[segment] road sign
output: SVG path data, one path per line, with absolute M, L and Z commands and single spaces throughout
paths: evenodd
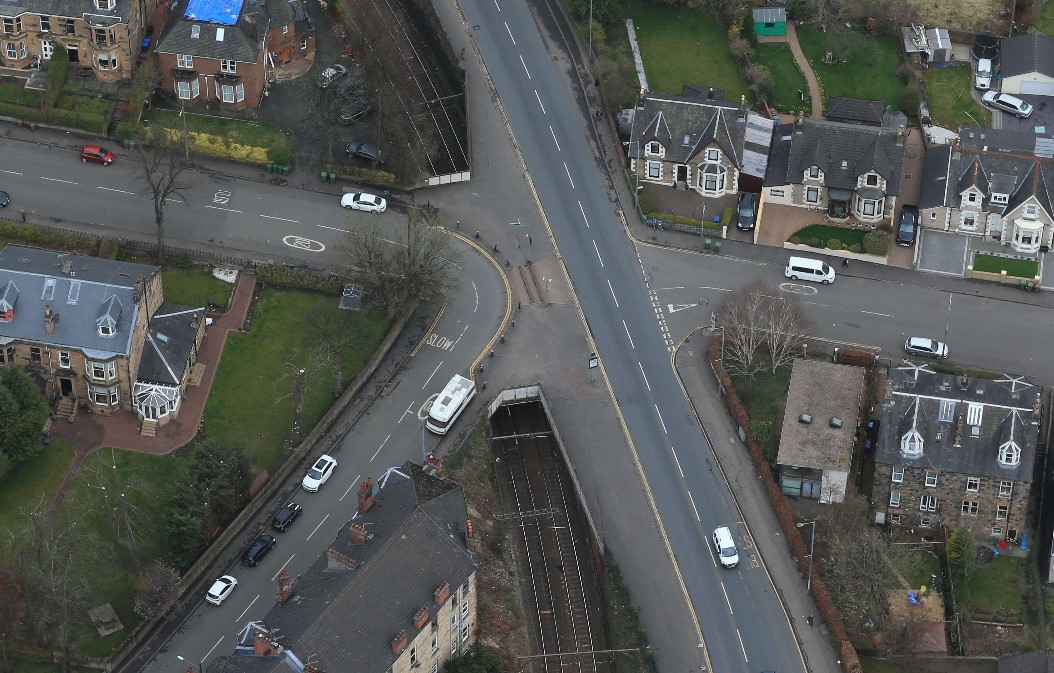
M 589 369 L 594 369 L 598 367 L 599 360 L 598 359 L 595 352 L 590 354 L 588 365 Z

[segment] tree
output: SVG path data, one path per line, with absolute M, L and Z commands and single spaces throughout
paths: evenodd
M 808 332 L 809 324 L 796 297 L 792 295 L 780 296 L 763 281 L 758 280 L 728 295 L 718 307 L 716 312 L 718 321 L 724 330 L 724 366 L 729 373 L 752 378 L 760 369 L 763 363 L 758 357 L 762 350 L 768 350 L 771 356 L 771 368 L 774 374 L 780 367 L 789 365 Z
M 0 371 L 0 447 L 11 461 L 24 461 L 39 452 L 43 446 L 41 439 L 44 424 L 50 413 L 47 403 L 38 388 L 24 371 L 16 367 L 7 367 Z
M 489 651 L 477 642 L 472 645 L 462 654 L 447 661 L 443 668 L 443 673 L 502 673 L 502 660 L 500 655 Z
M 287 374 L 279 378 L 275 383 L 276 389 L 283 386 L 285 381 L 292 379 L 292 383 L 287 394 L 283 395 L 276 395 L 273 403 L 276 407 L 280 401 L 291 397 L 293 402 L 293 420 L 291 434 L 291 442 L 298 443 L 302 434 L 302 416 L 306 400 L 310 392 L 315 389 L 322 378 L 322 374 L 333 371 L 335 376 L 339 376 L 340 362 L 334 355 L 320 347 L 312 356 L 307 364 L 303 366 L 293 362 L 286 362 Z
M 354 322 L 348 319 L 348 311 L 334 310 L 331 306 L 319 304 L 307 314 L 306 326 L 309 340 L 329 357 L 333 365 L 334 384 L 333 395 L 338 396 L 343 388 L 342 365 L 347 354 L 359 338 Z
M 149 620 L 167 613 L 175 604 L 179 597 L 179 587 L 180 573 L 160 559 L 156 559 L 139 579 L 139 588 L 134 605 L 134 612 L 145 620 Z
M 973 533 L 963 528 L 957 528 L 950 537 L 946 546 L 946 551 L 949 570 L 955 582 L 960 582 L 970 577 L 976 566 L 977 548 L 977 543 Z
M 774 91 L 775 83 L 772 73 L 766 66 L 755 63 L 744 69 L 744 77 L 746 81 L 748 90 L 752 93 L 756 101 L 767 101 L 772 95 Z
M 162 264 L 164 260 L 165 236 L 164 229 L 166 208 L 169 200 L 174 198 L 187 203 L 184 191 L 190 185 L 182 179 L 182 175 L 189 166 L 189 153 L 188 138 L 185 119 L 182 130 L 159 127 L 141 127 L 135 145 L 135 154 L 141 169 L 140 177 L 145 184 L 152 203 L 158 242 L 158 263 Z
M 457 287 L 458 280 L 453 271 L 459 266 L 460 254 L 451 244 L 451 238 L 442 230 L 438 228 L 419 210 L 411 210 L 405 235 L 389 241 L 390 234 L 377 224 L 352 228 L 341 243 L 340 248 L 346 273 L 356 284 L 363 288 L 365 298 L 371 306 L 385 313 L 387 317 L 394 318 L 417 302 L 426 302 L 442 299 Z
M 102 466 L 97 462 L 86 464 L 84 474 L 86 483 L 102 493 L 105 510 L 110 521 L 114 538 L 128 553 L 134 567 L 138 570 L 140 566 L 139 553 L 144 515 L 141 509 L 128 499 L 128 493 L 132 491 L 143 493 L 148 491 L 147 485 L 136 472 L 124 473 L 125 467 L 118 467 L 116 449 L 110 448 L 109 466 Z

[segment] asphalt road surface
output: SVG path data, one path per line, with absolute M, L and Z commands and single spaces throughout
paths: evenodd
M 667 337 L 657 324 L 657 315 L 635 247 L 625 236 L 587 138 L 591 132 L 566 83 L 571 64 L 551 54 L 527 5 L 500 0 L 469 0 L 461 5 L 500 96 L 571 278 L 649 483 L 704 636 L 712 670 L 724 672 L 770 670 L 801 671 L 805 668 L 785 613 L 726 485 L 710 468 L 714 455 L 672 373 Z M 733 571 L 719 568 L 708 541 L 715 526 L 732 526 L 741 552 L 741 565 Z

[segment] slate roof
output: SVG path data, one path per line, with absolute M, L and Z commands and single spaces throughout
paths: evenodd
M 828 100 L 827 120 L 848 123 L 859 123 L 877 126 L 882 125 L 885 111 L 885 102 L 878 100 L 869 100 L 836 96 L 831 96 Z
M 787 184 L 787 171 L 793 136 L 793 124 L 781 124 L 774 128 L 773 137 L 770 147 L 767 167 L 764 182 L 765 187 L 782 186 Z
M 189 55 L 201 58 L 224 59 L 245 63 L 257 63 L 269 23 L 268 16 L 261 4 L 255 0 L 242 0 L 238 21 L 233 25 L 224 25 L 191 19 L 181 12 L 174 16 L 162 33 L 157 46 L 157 52 Z M 193 37 L 194 26 L 198 27 L 198 37 Z M 251 17 L 255 17 L 256 25 L 252 24 Z M 273 0 L 277 5 L 280 0 Z
M 204 315 L 204 308 L 164 302 L 159 308 L 150 322 L 137 376 L 137 381 L 172 385 L 179 385 L 187 368 L 195 343 L 195 339 L 198 329 L 193 322 L 195 315 L 200 320 Z
M 97 8 L 93 0 L 1 0 L 0 5 L 0 17 L 13 17 L 26 14 L 36 14 L 57 17 L 83 18 L 94 25 L 109 26 L 119 23 L 129 23 L 133 9 L 131 0 L 116 0 L 114 10 L 102 10 Z M 52 31 L 61 30 L 61 25 L 56 29 L 54 22 Z
M 643 101 L 643 109 L 639 104 L 634 117 L 629 146 L 630 152 L 637 152 L 637 158 L 644 158 L 643 143 L 658 140 L 666 148 L 665 161 L 675 163 L 688 163 L 710 145 L 717 145 L 737 168 L 743 167 L 743 152 L 746 121 L 740 117 L 738 105 L 724 102 L 682 95 L 647 93 Z
M 777 461 L 779 465 L 848 471 L 851 462 L 853 442 L 864 388 L 865 372 L 864 368 L 811 360 L 795 359 L 789 384 Z M 833 428 L 828 425 L 833 417 L 843 420 L 842 428 Z M 812 416 L 812 424 L 800 423 L 799 416 L 804 413 Z
M 9 245 L 0 252 L 0 288 L 12 281 L 18 291 L 14 303 L 14 319 L 0 323 L 0 344 L 14 339 L 82 350 L 100 359 L 129 353 L 133 327 L 140 307 L 134 298 L 133 289 L 141 273 L 146 280 L 159 271 L 158 267 L 43 250 L 19 246 Z M 46 304 L 59 316 L 52 334 L 47 333 L 44 319 Z M 107 322 L 108 317 L 114 321 L 115 333 L 111 336 L 102 336 L 98 329 L 99 321 Z
M 1002 656 L 998 661 L 997 666 L 998 673 L 1054 673 L 1054 651 L 1047 649 Z
M 1040 33 L 1028 33 L 1011 37 L 1002 38 L 1000 42 L 1000 73 L 1003 78 L 1011 77 L 1033 73 L 1037 73 L 1054 78 L 1054 38 Z
M 883 399 L 882 420 L 876 456 L 877 463 L 935 469 L 971 476 L 988 476 L 1004 480 L 1031 482 L 1039 427 L 1032 424 L 1033 402 L 1042 389 L 1022 377 L 1013 378 L 1005 375 L 998 380 L 969 378 L 966 391 L 962 390 L 960 376 L 936 373 L 927 366 L 906 363 L 889 371 L 886 392 Z M 1021 461 L 1016 467 L 1002 467 L 998 461 L 999 447 L 1011 439 L 1021 448 Z M 906 456 L 901 450 L 901 438 L 914 428 L 923 440 L 922 454 L 917 457 Z M 971 424 L 967 422 L 969 405 L 980 405 L 979 436 L 974 438 Z M 951 421 L 940 421 L 941 400 L 955 404 Z M 960 414 L 964 417 L 960 446 L 954 446 Z
M 792 135 L 784 180 L 778 183 L 775 175 L 766 178 L 766 185 L 801 184 L 806 170 L 816 164 L 824 174 L 825 187 L 830 188 L 856 190 L 858 176 L 873 171 L 887 180 L 885 194 L 899 195 L 904 152 L 903 144 L 898 144 L 896 129 L 809 119 L 805 119 Z
M 420 466 L 408 461 L 398 468 L 392 468 L 379 480 L 375 506 L 364 515 L 358 515 L 344 526 L 329 547 L 359 562 L 354 570 L 332 566 L 327 553 L 323 553 L 297 581 L 295 597 L 286 605 L 273 607 L 261 621 L 272 631 L 279 633 L 282 645 L 326 671 L 385 671 L 397 660 L 390 647 L 391 638 L 405 628 L 411 641 L 420 631 L 413 628 L 412 615 L 419 606 L 427 606 L 431 615 L 437 614 L 432 592 L 437 585 L 448 582 L 453 593 L 472 576 L 476 567 L 475 556 L 467 550 L 464 531 L 468 515 L 464 492 L 456 483 L 427 474 Z M 361 545 L 353 545 L 346 534 L 351 523 L 362 523 L 374 538 Z M 273 660 L 264 671 L 289 671 L 287 664 Z M 226 661 L 241 660 L 240 656 L 223 657 Z
M 947 205 L 947 186 L 949 166 L 953 147 L 949 145 L 937 145 L 929 149 L 926 154 L 921 185 L 919 208 L 923 209 L 938 207 L 943 207 Z

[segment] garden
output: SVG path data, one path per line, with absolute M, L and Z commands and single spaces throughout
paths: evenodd
M 791 243 L 835 251 L 839 250 L 881 256 L 888 254 L 893 242 L 893 237 L 887 225 L 874 230 L 849 228 L 818 224 L 813 224 L 799 229 L 787 241 Z
M 974 101 L 972 95 L 972 72 L 969 66 L 962 67 L 928 68 L 923 71 L 923 75 L 931 119 L 938 125 L 955 130 L 961 125 L 989 128 L 991 124 L 991 112 Z
M 191 151 L 200 154 L 258 164 L 276 163 L 288 165 L 292 155 L 289 138 L 277 124 L 237 119 L 155 108 L 146 115 L 144 122 L 164 129 L 170 134 L 186 132 Z
M 819 81 L 825 100 L 832 96 L 839 96 L 881 101 L 899 109 L 898 99 L 904 87 L 897 74 L 901 59 L 901 46 L 891 37 L 872 35 L 856 31 L 843 32 L 835 30 L 824 32 L 812 28 L 798 27 L 797 32 L 801 48 Z M 826 56 L 830 52 L 833 57 L 831 62 L 826 62 Z M 909 115 L 915 111 L 905 110 Z
M 808 85 L 791 52 L 787 43 L 759 43 L 754 48 L 752 61 L 769 69 L 773 76 L 774 84 L 770 105 L 782 111 L 807 109 L 809 105 L 809 96 Z M 800 95 L 804 93 L 805 101 Z
M 1033 279 L 1038 275 L 1038 262 L 1034 260 L 1012 258 L 977 252 L 973 255 L 973 270 L 997 274 L 1005 271 L 1008 276 L 1020 278 Z

